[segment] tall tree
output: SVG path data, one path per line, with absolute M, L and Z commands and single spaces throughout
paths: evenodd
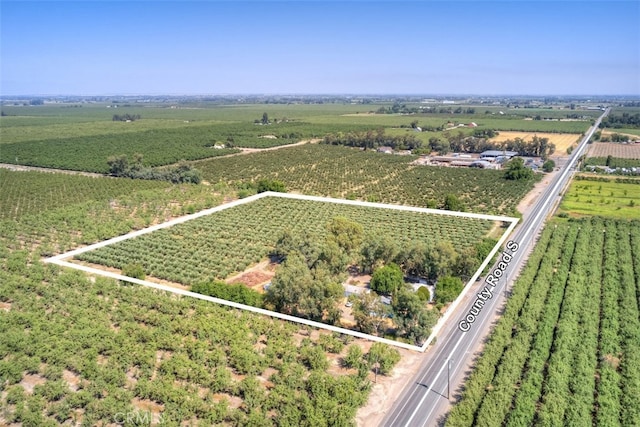
M 370 288 L 377 293 L 386 294 L 394 294 L 403 286 L 404 282 L 403 274 L 399 266 L 394 263 L 392 263 L 386 266 L 381 267 L 374 271 L 370 283 Z
M 458 254 L 450 241 L 439 241 L 432 249 L 430 253 L 431 275 L 432 278 L 440 277 L 451 273 L 453 268 L 457 261 Z
M 358 329 L 364 333 L 375 334 L 377 335 L 382 327 L 390 312 L 390 307 L 387 305 L 382 303 L 378 294 L 373 292 L 359 294 L 355 297 L 356 301 L 353 307 L 353 315 Z
M 347 218 L 338 216 L 332 219 L 327 225 L 327 229 L 329 232 L 329 238 L 335 241 L 338 246 L 344 250 L 347 254 L 351 256 L 355 250 L 359 248 L 362 243 L 364 231 L 362 225 Z
M 360 266 L 364 272 L 371 272 L 383 265 L 390 263 L 398 257 L 400 250 L 395 240 L 386 234 L 368 234 L 365 238 L 360 251 Z
M 525 167 L 523 159 L 519 157 L 515 157 L 508 162 L 506 166 L 506 170 L 504 175 L 505 179 L 512 180 L 525 180 L 533 178 L 533 173 L 531 169 Z
M 403 335 L 414 341 L 417 345 L 421 345 L 429 335 L 438 318 L 437 311 L 427 309 L 416 293 L 403 286 L 394 297 L 393 304 L 393 310 L 395 315 L 394 320 L 399 329 Z

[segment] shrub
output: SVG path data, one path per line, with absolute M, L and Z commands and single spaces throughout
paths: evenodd
M 435 297 L 437 303 L 447 303 L 452 301 L 456 299 L 461 292 L 464 286 L 460 278 L 450 276 L 446 276 L 440 279 L 439 279 L 436 285 L 436 293 Z
M 146 275 L 143 268 L 140 264 L 130 263 L 125 266 L 122 270 L 122 274 L 129 277 L 138 279 L 143 280 L 145 279 Z
M 395 293 L 404 282 L 403 278 L 403 274 L 399 266 L 391 262 L 389 265 L 376 269 L 373 274 L 370 282 L 370 286 L 373 291 L 384 294 Z
M 430 292 L 428 288 L 424 286 L 421 286 L 417 291 L 416 293 L 420 300 L 427 302 L 430 300 Z

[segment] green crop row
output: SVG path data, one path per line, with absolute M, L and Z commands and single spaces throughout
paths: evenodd
M 108 201 L 134 192 L 155 189 L 167 189 L 171 186 L 168 182 L 135 180 L 115 178 L 89 177 L 83 176 L 53 173 L 37 172 L 19 172 L 0 169 L 0 220 L 13 219 L 18 219 L 26 215 L 31 215 L 92 200 L 101 200 Z
M 367 234 L 391 236 L 404 246 L 421 240 L 431 247 L 440 241 L 451 241 L 456 249 L 468 247 L 481 240 L 492 226 L 492 221 L 374 208 L 370 208 L 338 204 L 268 197 L 162 230 L 82 254 L 78 258 L 85 261 L 121 269 L 127 264 L 133 261 L 141 264 L 147 274 L 188 285 L 217 278 L 222 280 L 233 273 L 240 272 L 265 258 L 275 246 L 277 240 L 286 228 L 297 235 L 306 232 L 319 237 L 324 231 L 327 223 L 336 216 L 343 216 L 361 224 Z
M 447 425 L 506 425 L 513 426 L 536 425 L 637 425 L 640 421 L 640 404 L 636 398 L 639 390 L 640 372 L 637 368 L 640 343 L 640 326 L 637 292 L 640 288 L 638 269 L 640 225 L 637 221 L 607 220 L 592 218 L 547 226 L 507 305 L 506 312 L 493 333 L 465 387 L 462 399 L 454 408 L 447 419 Z M 550 229 L 554 236 L 549 241 Z
M 335 146 L 308 144 L 276 151 L 208 160 L 196 163 L 196 167 L 202 171 L 204 179 L 212 183 L 220 182 L 235 184 L 249 181 L 256 182 L 261 179 L 276 179 L 284 182 L 287 190 L 307 194 L 374 201 L 386 203 L 419 206 L 442 207 L 447 194 L 455 194 L 470 211 L 500 214 L 512 214 L 519 202 L 541 176 L 536 174 L 534 181 L 512 181 L 504 179 L 502 171 L 426 166 L 411 164 L 417 157 L 390 155 Z

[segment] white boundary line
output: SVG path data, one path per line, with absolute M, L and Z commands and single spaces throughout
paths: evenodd
M 45 262 L 119 280 L 133 283 L 151 288 L 212 302 L 223 305 L 246 310 L 256 313 L 349 335 L 412 350 L 424 352 L 462 300 L 488 263 L 504 242 L 518 222 L 518 218 L 423 208 L 399 205 L 393 205 L 286 193 L 264 192 L 252 196 L 181 217 L 159 224 L 100 242 L 63 253 L 43 260 Z M 499 241 L 467 284 L 457 299 L 452 303 L 433 329 L 431 334 L 421 347 L 364 333 L 276 312 L 204 295 L 143 280 L 132 278 L 115 273 L 69 262 L 64 260 L 80 254 L 166 228 L 230 208 L 255 201 L 265 197 L 276 197 L 377 208 L 416 212 L 495 221 L 507 222 L 511 223 Z

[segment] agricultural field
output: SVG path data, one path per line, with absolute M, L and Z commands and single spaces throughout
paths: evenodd
M 66 251 L 81 244 L 93 243 L 138 229 L 179 216 L 221 204 L 226 191 L 224 187 L 187 184 L 176 185 L 158 181 L 133 180 L 121 178 L 89 177 L 66 174 L 25 171 L 11 171 L 0 169 L 0 235 L 5 238 L 6 250 L 28 249 L 49 255 Z
M 196 104 L 105 105 L 2 107 L 0 161 L 105 173 L 107 156 L 141 153 L 147 166 L 161 166 L 185 158 L 202 171 L 209 186 L 86 176 L 0 171 L 0 362 L 0 424 L 45 425 L 65 424 L 108 425 L 116 414 L 142 413 L 171 425 L 187 422 L 209 425 L 295 425 L 332 420 L 339 425 L 352 425 L 356 409 L 367 401 L 375 366 L 387 375 L 393 363 L 380 363 L 386 357 L 397 362 L 397 352 L 384 346 L 333 335 L 270 318 L 97 277 L 40 263 L 39 259 L 212 207 L 236 197 L 244 184 L 265 178 L 283 181 L 289 191 L 407 205 L 442 207 L 447 194 L 457 195 L 468 211 L 509 215 L 535 182 L 505 181 L 501 172 L 415 166 L 412 157 L 394 156 L 315 144 L 241 156 L 208 158 L 233 152 L 211 148 L 218 143 L 238 147 L 266 148 L 335 133 L 383 128 L 399 133 L 414 120 L 441 125 L 449 121 L 473 122 L 498 129 L 523 126 L 534 131 L 583 132 L 589 122 L 551 122 L 492 116 L 398 115 L 350 116 L 382 105 L 218 105 Z M 357 220 L 369 233 L 403 235 L 405 240 L 434 242 L 448 235 L 458 250 L 480 240 L 494 225 L 459 219 L 443 222 L 395 216 L 395 211 L 383 217 L 360 211 L 324 211 L 306 205 L 280 210 L 279 206 L 266 205 L 255 209 L 201 220 L 129 241 L 127 259 L 154 267 L 146 273 L 188 283 L 205 278 L 226 277 L 266 257 L 283 222 L 307 231 L 320 234 L 328 219 L 338 214 Z M 113 114 L 141 115 L 141 119 L 130 122 L 112 121 Z M 272 125 L 253 124 L 267 112 Z
M 640 219 L 640 181 L 626 180 L 628 182 L 618 182 L 614 179 L 591 180 L 585 179 L 573 180 L 560 206 L 560 212 L 573 217 L 575 216 L 596 215 L 606 217 L 624 219 Z
M 330 420 L 338 425 L 350 425 L 358 407 L 366 402 L 374 375 L 371 370 L 374 360 L 397 361 L 398 352 L 380 344 L 366 343 L 315 331 L 289 323 L 189 298 L 180 298 L 139 286 L 120 285 L 115 281 L 97 277 L 95 282 L 82 273 L 40 264 L 19 250 L 0 262 L 0 359 L 0 424 L 32 426 L 83 425 L 123 425 L 126 419 L 138 419 L 136 425 L 243 425 L 251 426 L 306 425 L 311 419 Z M 382 366 L 387 373 L 393 363 Z
M 590 158 L 605 158 L 608 156 L 619 159 L 640 159 L 640 144 L 605 143 L 601 142 L 596 142 L 589 145 L 588 156 Z
M 640 223 L 636 221 L 595 218 L 585 218 L 581 220 L 551 223 L 545 229 L 522 274 L 515 284 L 504 313 L 491 335 L 466 384 L 460 400 L 449 414 L 446 422 L 447 426 L 497 425 L 514 426 L 555 425 L 640 426 L 640 352 L 640 315 L 637 296 L 640 292 Z
M 255 182 L 262 179 L 274 179 L 283 181 L 288 191 L 304 194 L 424 207 L 441 207 L 447 194 L 455 194 L 469 211 L 493 214 L 512 214 L 518 203 L 542 176 L 536 174 L 533 181 L 511 181 L 504 179 L 502 171 L 423 166 L 410 164 L 417 157 L 389 155 L 337 146 L 307 144 L 282 150 L 208 160 L 195 163 L 196 168 L 203 172 L 203 178 L 209 182 L 236 185 L 246 182 Z
M 140 264 L 147 275 L 187 285 L 191 285 L 213 279 L 224 279 L 265 259 L 274 248 L 279 237 L 286 229 L 295 235 L 306 233 L 320 242 L 328 224 L 334 217 L 343 217 L 361 224 L 366 233 L 372 235 L 386 235 L 397 241 L 401 248 L 415 242 L 424 242 L 429 248 L 442 241 L 450 241 L 458 251 L 480 242 L 494 225 L 492 221 L 431 214 L 312 201 L 266 197 L 158 231 L 81 254 L 77 256 L 80 260 L 109 267 L 121 269 L 132 262 Z
M 63 424 L 105 425 L 132 414 L 173 425 L 188 420 L 192 423 L 242 425 L 299 425 L 313 416 L 349 425 L 357 408 L 366 402 L 373 376 L 373 360 L 388 360 L 379 374 L 387 373 L 399 355 L 386 346 L 330 335 L 288 323 L 192 299 L 178 297 L 137 286 L 127 286 L 105 279 L 90 280 L 85 274 L 40 263 L 39 258 L 112 237 L 181 215 L 221 204 L 226 188 L 197 185 L 171 185 L 166 183 L 25 172 L 3 171 L 3 178 L 17 185 L 0 205 L 5 219 L 0 221 L 0 372 L 0 424 L 51 426 Z M 37 205 L 38 209 L 16 212 L 6 201 Z M 127 193 L 121 194 L 111 186 L 117 181 Z M 41 181 L 49 177 L 52 189 L 46 188 Z
M 359 131 L 371 128 L 367 125 L 331 124 L 313 124 L 284 116 L 286 108 L 274 110 L 264 106 L 229 110 L 223 107 L 200 109 L 173 109 L 165 107 L 130 108 L 108 109 L 104 106 L 73 108 L 43 106 L 41 110 L 36 107 L 2 107 L 7 115 L 0 119 L 3 136 L 0 162 L 54 168 L 104 173 L 108 171 L 107 158 L 111 156 L 142 154 L 144 166 L 163 166 L 183 160 L 194 160 L 236 153 L 238 148 L 266 148 L 294 143 L 302 140 L 320 137 L 333 132 Z M 140 119 L 128 122 L 112 120 L 112 114 L 140 115 Z M 260 125 L 253 122 L 262 117 L 263 112 L 273 111 L 268 125 Z M 229 113 L 238 112 L 238 116 Z M 214 146 L 226 146 L 221 149 Z
M 416 119 L 421 126 L 446 127 L 447 123 L 478 123 L 479 127 L 507 131 L 520 131 L 582 133 L 587 129 L 590 121 L 527 120 L 517 112 L 498 118 L 492 115 L 430 114 L 405 115 L 393 114 L 358 114 L 377 110 L 381 105 L 346 105 L 338 104 L 316 105 L 244 105 L 188 104 L 184 105 L 162 104 L 140 105 L 99 103 L 89 104 L 26 106 L 2 106 L 3 116 L 0 120 L 3 135 L 0 162 L 104 173 L 109 170 L 105 160 L 110 156 L 142 154 L 145 166 L 160 166 L 174 163 L 180 160 L 196 160 L 234 153 L 236 148 L 265 148 L 289 144 L 308 139 L 319 138 L 330 133 L 372 130 L 383 128 L 395 132 L 398 127 L 408 127 Z M 126 115 L 142 117 L 130 122 L 112 120 L 113 115 Z M 442 132 L 430 132 L 419 136 L 423 141 Z M 264 113 L 270 118 L 268 126 L 259 124 Z M 226 145 L 226 149 L 214 149 L 214 145 Z
M 522 139 L 526 141 L 531 140 L 535 136 L 549 139 L 549 142 L 555 144 L 555 150 L 554 155 L 565 155 L 567 151 L 567 148 L 574 146 L 578 142 L 579 142 L 582 136 L 581 134 L 561 133 L 518 132 L 506 131 L 500 131 L 498 136 L 490 139 L 491 142 L 501 142 L 518 138 Z
M 157 189 L 169 189 L 171 184 L 159 181 L 136 181 L 128 179 L 114 179 L 79 176 L 72 176 L 65 174 L 43 172 L 21 171 L 11 171 L 4 169 L 0 169 L 0 220 L 18 219 L 26 215 L 31 215 L 91 200 L 110 200 L 133 192 Z

